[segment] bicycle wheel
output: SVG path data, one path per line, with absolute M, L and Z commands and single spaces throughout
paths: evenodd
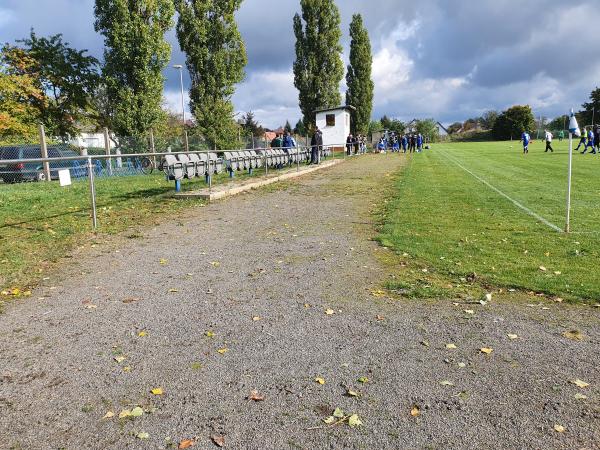
M 153 163 L 150 158 L 146 157 L 143 157 L 141 161 L 141 169 L 142 173 L 146 174 L 150 174 L 154 171 L 154 167 Z

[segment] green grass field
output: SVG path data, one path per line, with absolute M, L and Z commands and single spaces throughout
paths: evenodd
M 394 248 L 400 254 L 406 254 L 432 272 L 456 285 L 475 272 L 480 285 L 522 289 L 571 299 L 596 300 L 600 299 L 600 271 L 597 266 L 600 249 L 600 156 L 574 154 L 572 234 L 557 232 L 551 225 L 564 229 L 567 178 L 568 144 L 567 140 L 554 143 L 555 154 L 544 153 L 544 142 L 538 141 L 531 145 L 529 156 L 523 156 L 520 142 L 472 143 L 435 144 L 432 150 L 414 156 L 403 173 L 398 175 L 397 188 L 385 214 L 381 240 L 384 245 Z M 408 285 L 402 280 L 389 287 L 418 289 L 420 295 L 428 291 L 419 288 L 429 279 L 415 279 Z M 534 217 L 482 181 L 486 182 L 538 216 Z M 406 157 L 389 154 L 385 157 Z

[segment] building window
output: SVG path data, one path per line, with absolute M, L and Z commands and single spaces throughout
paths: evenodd
M 326 126 L 331 127 L 335 127 L 336 123 L 335 116 L 335 114 L 327 114 L 326 117 Z

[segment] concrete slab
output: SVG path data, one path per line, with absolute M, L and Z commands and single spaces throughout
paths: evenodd
M 345 160 L 338 160 L 328 161 L 316 166 L 308 166 L 297 171 L 292 169 L 282 173 L 273 171 L 275 175 L 247 180 L 243 182 L 217 186 L 215 186 L 210 192 L 208 188 L 190 192 L 176 193 L 175 198 L 183 199 L 188 198 L 199 198 L 211 201 L 225 198 L 256 189 L 275 183 L 299 177 L 311 173 L 329 168 L 341 163 Z

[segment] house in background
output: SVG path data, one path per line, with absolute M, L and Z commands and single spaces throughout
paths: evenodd
M 347 105 L 334 108 L 323 109 L 315 111 L 316 115 L 316 124 L 323 134 L 323 145 L 326 147 L 344 148 L 346 140 L 351 131 L 351 111 L 356 109 L 352 106 Z
M 443 139 L 446 139 L 450 134 L 447 128 L 443 126 L 440 122 L 436 122 L 436 124 L 438 131 L 438 136 Z
M 82 132 L 80 135 L 73 138 L 68 143 L 81 149 L 99 148 L 105 149 L 105 138 L 103 133 L 86 132 Z M 109 138 L 110 149 L 114 149 L 117 145 Z

